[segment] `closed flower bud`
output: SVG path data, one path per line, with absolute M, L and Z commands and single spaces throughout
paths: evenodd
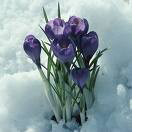
M 63 20 L 59 18 L 55 18 L 57 19 L 51 20 L 46 24 L 45 28 L 45 32 L 48 37 L 49 38 L 53 40 L 54 39 L 58 39 L 59 40 L 63 38 L 64 37 L 66 37 L 71 33 L 71 29 L 70 25 Z
M 74 16 L 72 16 L 71 18 L 70 16 L 68 23 L 70 24 L 73 36 L 74 35 L 82 35 L 87 33 L 89 27 L 88 22 L 86 19 L 82 19 L 78 17 Z
M 40 67 L 40 60 L 41 46 L 40 41 L 37 39 L 32 35 L 27 35 L 29 36 L 26 36 L 23 46 L 25 52 L 29 57 L 30 58 L 31 58 L 34 63 L 39 67 Z
M 81 42 L 80 48 L 81 47 L 80 49 L 85 59 L 89 61 L 97 50 L 98 48 L 99 42 L 98 41 L 98 37 L 96 33 L 97 32 L 92 31 L 82 37 Z
M 89 70 L 86 68 L 76 68 L 72 70 L 71 71 L 71 76 L 76 85 L 81 88 L 81 91 L 82 89 L 86 83 L 89 77 Z

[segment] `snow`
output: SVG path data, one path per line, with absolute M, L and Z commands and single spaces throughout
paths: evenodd
M 44 39 L 44 37 L 38 26 L 39 24 L 43 25 L 42 6 L 45 6 L 49 17 L 54 18 L 57 14 L 57 0 L 19 0 L 21 1 L 14 0 L 0 0 L 0 6 L 1 10 L 0 19 L 0 74 L 0 132 L 49 132 L 52 128 L 52 132 L 62 132 L 71 131 L 65 128 L 63 121 L 58 125 L 53 122 L 49 121 L 50 115 L 52 114 L 45 96 L 44 95 L 43 85 L 35 66 L 27 57 L 22 49 L 22 45 L 25 35 L 32 33 L 39 38 Z M 84 17 L 88 19 L 90 26 L 90 30 L 96 30 L 100 37 L 100 48 L 108 47 L 109 49 L 100 60 L 101 68 L 97 81 L 95 91 L 96 100 L 93 106 L 88 112 L 89 119 L 80 129 L 81 132 L 131 132 L 132 116 L 132 95 L 131 97 L 132 89 L 132 60 L 131 31 L 132 27 L 131 18 L 131 1 L 128 3 L 122 0 L 74 0 L 76 1 L 70 0 L 66 2 L 64 0 L 60 0 L 62 11 L 62 17 L 66 19 L 72 15 L 76 15 Z M 68 126 L 75 129 L 77 125 L 72 121 Z M 43 63 L 47 60 L 43 55 Z M 76 132 L 80 130 L 75 130 L 73 131 Z

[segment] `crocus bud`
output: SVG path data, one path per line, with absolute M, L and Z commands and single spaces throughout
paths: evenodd
M 40 60 L 41 46 L 40 41 L 37 39 L 32 35 L 27 35 L 29 36 L 26 36 L 23 46 L 25 52 L 32 60 L 40 69 Z
M 51 46 L 51 48 L 54 54 L 58 59 L 59 60 L 63 63 L 70 62 L 74 59 L 75 55 L 75 49 L 73 41 L 69 39 L 64 39 L 60 41 L 56 40 L 54 40 Z
M 70 73 L 73 80 L 77 86 L 81 88 L 82 91 L 82 89 L 86 83 L 89 77 L 89 70 L 86 68 L 76 68 L 70 71 L 72 72 Z
M 98 37 L 96 33 L 97 32 L 92 31 L 82 37 L 81 42 L 80 48 L 81 47 L 80 49 L 85 59 L 89 61 L 97 50 L 98 48 L 99 43 L 98 42 Z
M 63 37 L 67 37 L 71 32 L 71 28 L 69 24 L 67 23 L 65 23 L 65 21 L 59 18 L 55 18 L 57 19 L 51 20 L 46 24 L 45 28 L 45 32 L 48 37 L 49 38 L 53 40 L 54 39 L 58 39 L 59 40 L 63 38 Z
M 82 35 L 86 33 L 87 33 L 89 27 L 88 22 L 86 19 L 82 19 L 78 17 L 74 16 L 72 16 L 71 18 L 70 16 L 68 23 L 70 24 L 73 36 L 74 35 Z

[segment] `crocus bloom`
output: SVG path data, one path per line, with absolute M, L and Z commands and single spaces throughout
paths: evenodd
M 32 35 L 27 35 L 29 36 L 26 36 L 23 47 L 25 52 L 26 52 L 26 53 L 39 68 L 40 66 L 40 60 L 41 46 L 40 41 L 37 39 Z
M 63 39 L 65 40 L 57 41 L 59 40 L 54 40 L 51 46 L 52 50 L 54 54 L 60 61 L 64 63 L 69 62 L 71 62 L 75 56 L 75 47 L 73 41 L 69 39 Z
M 78 17 L 74 16 L 72 16 L 71 18 L 70 16 L 68 23 L 70 24 L 73 36 L 74 35 L 82 35 L 86 33 L 87 33 L 89 27 L 88 22 L 86 19 L 82 19 Z
M 90 60 L 96 51 L 97 51 L 99 43 L 98 45 L 98 37 L 96 33 L 97 32 L 92 31 L 82 37 L 81 42 L 81 46 L 80 44 L 81 50 L 81 51 L 83 55 L 86 60 Z
M 48 38 L 53 39 L 58 39 L 59 40 L 63 38 L 63 37 L 67 37 L 71 32 L 71 28 L 70 25 L 63 20 L 59 18 L 55 18 L 57 19 L 51 20 L 46 24 L 45 28 L 45 32 L 48 37 Z
M 86 68 L 76 68 L 71 71 L 71 76 L 76 85 L 78 85 L 78 87 L 80 87 L 82 89 L 86 83 L 89 77 L 89 70 Z

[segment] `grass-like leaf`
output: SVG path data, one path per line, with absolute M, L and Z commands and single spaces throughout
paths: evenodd
M 90 68 L 93 64 L 97 63 L 98 59 L 104 54 L 102 53 L 109 49 L 106 48 L 104 49 L 101 51 L 100 50 L 94 59 L 93 59 L 89 66 Z
M 78 96 L 76 99 L 74 96 L 73 96 L 71 92 L 70 92 L 64 87 L 65 90 L 71 97 L 78 106 L 80 109 L 80 106 L 78 102 L 77 101 Z M 66 83 L 66 85 L 67 85 L 67 84 Z
M 49 57 L 49 52 L 47 47 L 46 46 L 42 40 L 43 49 L 46 53 Z
M 60 5 L 58 1 L 58 18 L 61 18 Z
M 102 53 L 106 51 L 107 50 L 109 49 L 107 48 L 106 48 L 101 51 L 100 52 Z
M 97 78 L 94 78 L 98 76 L 95 74 L 98 74 L 96 69 L 101 68 L 95 64 L 94 65 L 93 70 L 92 70 L 90 78 L 89 87 L 88 87 L 90 91 L 94 86 L 95 80 Z
M 48 50 L 48 49 L 42 40 L 42 43 L 43 47 L 42 48 L 45 52 L 46 53 L 50 60 L 49 61 L 53 62 L 50 64 L 54 67 L 52 68 L 56 67 L 56 64 L 55 64 L 51 55 L 49 51 Z
M 43 12 L 46 24 L 47 22 L 48 24 L 48 18 L 45 10 L 43 6 Z
M 100 67 L 98 67 L 96 71 L 95 75 L 93 79 L 93 89 L 95 86 L 95 81 L 96 83 L 98 73 L 100 69 Z
M 50 39 L 49 38 L 42 27 L 39 25 L 40 28 L 46 36 L 50 43 L 52 43 L 52 40 Z

